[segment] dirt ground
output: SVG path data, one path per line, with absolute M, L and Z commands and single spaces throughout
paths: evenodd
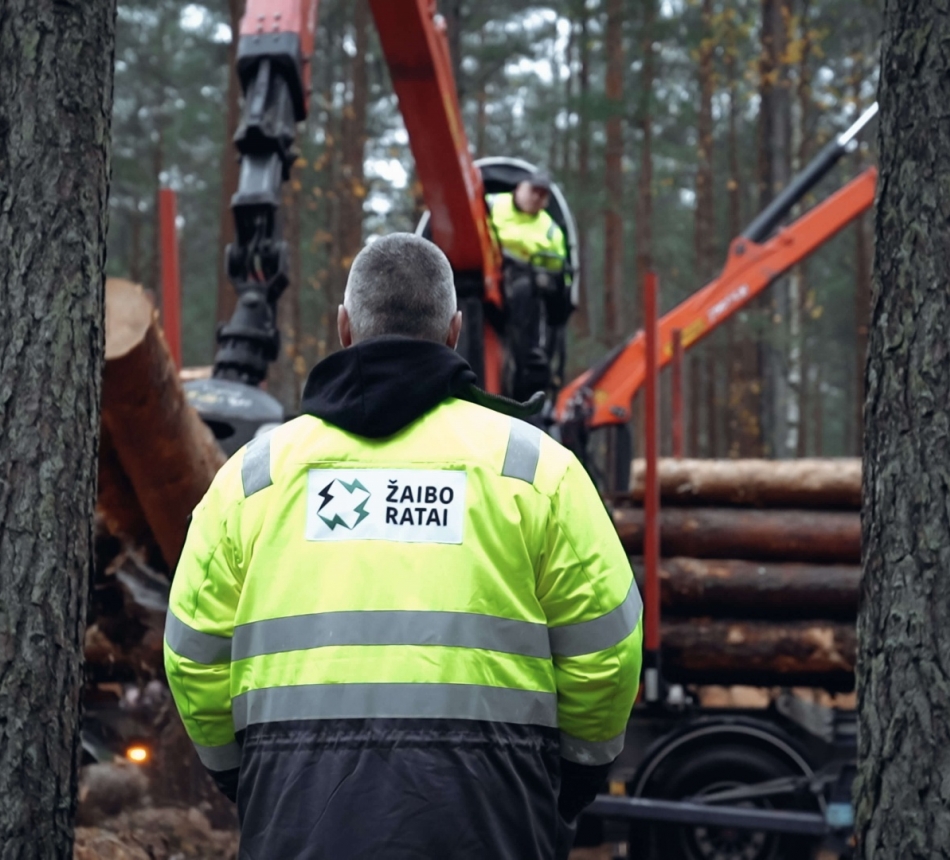
M 74 860 L 236 860 L 238 847 L 237 832 L 214 830 L 205 816 L 196 809 L 138 809 L 103 821 L 97 827 L 77 827 Z

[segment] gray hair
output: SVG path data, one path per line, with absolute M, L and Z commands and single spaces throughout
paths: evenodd
M 400 335 L 429 341 L 444 342 L 457 307 L 452 268 L 444 253 L 433 243 L 410 233 L 396 233 L 378 239 L 364 247 L 352 262 L 344 297 L 344 305 L 348 313 L 354 343 L 383 335 Z

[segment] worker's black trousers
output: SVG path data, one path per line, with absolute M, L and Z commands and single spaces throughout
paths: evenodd
M 548 389 L 551 378 L 550 357 L 547 342 L 550 336 L 543 299 L 539 295 L 531 267 L 512 265 L 505 266 L 505 294 L 507 310 L 506 337 L 508 352 L 504 383 L 506 395 L 520 401 L 528 400 L 536 391 Z

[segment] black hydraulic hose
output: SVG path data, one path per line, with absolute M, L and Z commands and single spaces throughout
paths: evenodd
M 765 241 L 774 231 L 795 205 L 826 175 L 843 154 L 848 152 L 855 137 L 876 114 L 879 106 L 875 103 L 846 131 L 827 144 L 819 153 L 759 215 L 751 222 L 741 235 L 747 240 L 759 243 Z

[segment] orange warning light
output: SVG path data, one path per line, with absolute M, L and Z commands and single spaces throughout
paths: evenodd
M 141 764 L 148 762 L 150 755 L 150 751 L 146 746 L 140 745 L 133 745 L 126 750 L 126 758 L 134 763 Z

